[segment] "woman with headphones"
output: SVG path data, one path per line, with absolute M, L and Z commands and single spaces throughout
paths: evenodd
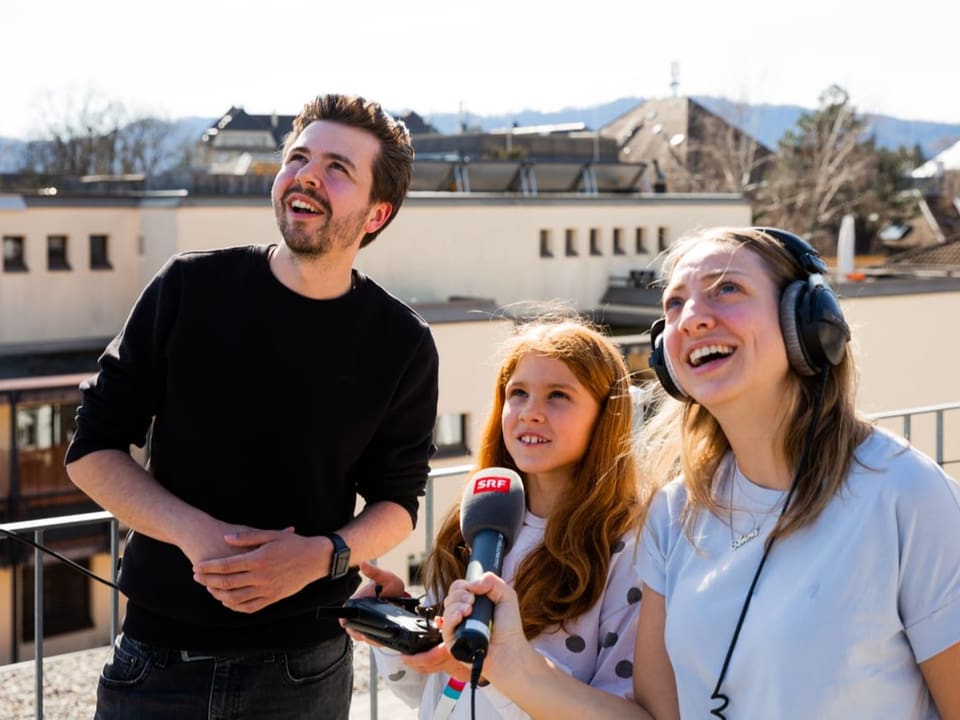
M 855 409 L 855 367 L 848 349 L 850 335 L 838 301 L 824 279 L 825 264 L 813 248 L 794 234 L 770 228 L 719 228 L 682 239 L 665 254 L 662 319 L 653 326 L 651 364 L 666 393 L 639 441 L 647 476 L 669 480 L 649 505 L 638 562 L 644 583 L 633 668 L 634 698 L 642 707 L 614 707 L 530 653 L 518 628 L 515 595 L 492 574 L 471 583 L 456 581 L 445 603 L 444 634 L 469 614 L 474 595 L 487 593 L 496 603 L 490 661 L 484 669 L 505 693 L 524 697 L 530 715 L 551 717 L 758 718 L 895 718 L 905 720 L 960 717 L 960 486 L 925 455 L 859 416 Z
M 664 263 L 663 319 L 653 329 L 651 363 L 669 396 L 645 430 L 642 444 L 648 471 L 673 478 L 653 500 L 643 533 L 640 571 L 645 583 L 635 658 L 635 696 L 656 718 L 960 718 L 960 486 L 926 456 L 857 415 L 855 408 L 855 366 L 848 348 L 850 335 L 837 299 L 822 276 L 826 268 L 816 251 L 799 237 L 773 228 L 713 229 L 683 240 L 669 250 Z

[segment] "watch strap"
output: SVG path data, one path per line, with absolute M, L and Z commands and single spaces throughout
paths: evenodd
M 345 576 L 349 570 L 350 562 L 350 548 L 342 538 L 337 533 L 328 533 L 324 535 L 333 543 L 333 551 L 331 559 L 331 564 L 329 576 L 332 580 Z

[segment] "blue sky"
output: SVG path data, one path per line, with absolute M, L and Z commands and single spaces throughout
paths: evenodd
M 118 100 L 132 113 L 168 117 L 220 115 L 232 105 L 243 105 L 249 112 L 294 114 L 310 96 L 327 91 L 357 92 L 376 99 L 395 111 L 501 113 L 590 105 L 628 96 L 653 98 L 670 95 L 671 67 L 678 63 L 680 94 L 724 96 L 738 101 L 816 106 L 819 94 L 833 82 L 846 87 L 856 108 L 905 118 L 960 123 L 960 93 L 955 91 L 958 63 L 954 47 L 960 22 L 960 2 L 941 2 L 938 9 L 879 1 L 871 4 L 826 0 L 787 4 L 763 0 L 693 1 L 593 0 L 585 4 L 523 0 L 452 3 L 448 0 L 282 3 L 167 0 L 146 5 L 133 0 L 7 0 L 0 9 L 5 61 L 0 136 L 26 137 L 49 117 L 61 117 L 90 98 Z

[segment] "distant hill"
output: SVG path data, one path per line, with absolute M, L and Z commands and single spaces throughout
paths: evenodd
M 722 98 L 696 96 L 696 100 L 715 113 L 737 125 L 769 147 L 775 149 L 785 132 L 794 128 L 801 115 L 812 110 L 798 106 L 762 104 L 743 106 Z M 929 158 L 960 140 L 960 125 L 916 120 L 905 120 L 889 116 L 864 113 L 879 146 L 894 150 L 901 146 L 910 147 L 919 145 L 925 157 Z M 746 118 L 745 123 L 740 122 L 740 118 Z
M 580 122 L 592 129 L 604 126 L 644 101 L 641 97 L 626 97 L 594 106 L 564 108 L 558 111 L 544 112 L 529 109 L 514 113 L 489 115 L 442 113 L 422 116 L 426 121 L 443 133 L 451 134 L 459 131 L 462 122 L 468 127 L 487 131 L 509 127 Z M 695 100 L 754 137 L 771 149 L 776 149 L 779 141 L 786 131 L 794 128 L 801 114 L 812 109 L 791 105 L 743 104 L 720 98 L 694 95 Z M 919 145 L 925 157 L 929 158 L 960 140 L 960 125 L 916 120 L 905 120 L 888 116 L 866 114 L 879 146 L 891 149 Z M 175 121 L 177 126 L 169 139 L 169 148 L 177 148 L 184 142 L 196 141 L 218 118 L 184 117 Z M 0 172 L 15 172 L 22 141 L 0 137 Z M 171 163 L 180 158 L 171 158 Z
M 695 100 L 733 124 L 739 127 L 771 149 L 776 149 L 779 141 L 786 131 L 793 129 L 802 114 L 813 109 L 792 105 L 740 104 L 725 99 L 706 96 L 694 96 Z M 584 107 L 569 107 L 551 112 L 528 110 L 510 114 L 482 115 L 467 113 L 464 117 L 465 125 L 488 131 L 517 124 L 522 126 L 581 122 L 591 129 L 603 126 L 643 102 L 643 98 L 627 97 L 600 105 Z M 960 139 L 960 124 L 949 124 L 926 121 L 904 120 L 888 116 L 867 114 L 879 146 L 894 149 L 903 146 L 920 145 L 925 157 L 931 157 Z M 444 133 L 456 133 L 460 127 L 461 117 L 455 113 L 438 113 L 424 116 L 425 120 Z
M 182 159 L 184 148 L 191 147 L 201 136 L 205 130 L 215 122 L 218 118 L 183 117 L 172 121 L 171 131 L 164 139 L 163 146 L 156 151 L 164 161 L 160 163 L 159 171 L 168 170 Z M 21 140 L 0 137 L 0 173 L 12 173 L 21 169 L 20 154 L 26 142 Z
M 469 128 L 477 128 L 486 131 L 511 127 L 515 123 L 519 126 L 527 126 L 576 122 L 583 122 L 588 128 L 595 128 L 604 125 L 638 105 L 642 100 L 633 96 L 598 105 L 586 107 L 569 107 L 556 111 L 546 112 L 529 109 L 514 113 L 493 115 L 479 115 L 467 112 L 463 116 L 463 122 Z M 422 116 L 441 133 L 450 134 L 458 132 L 461 124 L 461 116 L 456 113 L 437 113 Z
M 18 168 L 18 161 L 20 149 L 23 143 L 17 140 L 0 137 L 0 172 L 6 173 L 15 172 Z

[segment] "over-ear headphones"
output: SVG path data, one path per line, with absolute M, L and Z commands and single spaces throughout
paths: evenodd
M 846 345 L 850 338 L 850 330 L 843 316 L 839 300 L 823 276 L 828 268 L 814 247 L 795 234 L 776 228 L 757 227 L 752 229 L 778 240 L 797 261 L 805 273 L 804 277 L 787 284 L 781 295 L 779 312 L 781 329 L 789 362 L 794 371 L 803 376 L 813 376 L 841 363 L 846 351 Z M 664 318 L 659 318 L 651 328 L 651 352 L 649 363 L 661 384 L 669 394 L 679 399 L 688 397 L 679 384 L 663 345 Z

